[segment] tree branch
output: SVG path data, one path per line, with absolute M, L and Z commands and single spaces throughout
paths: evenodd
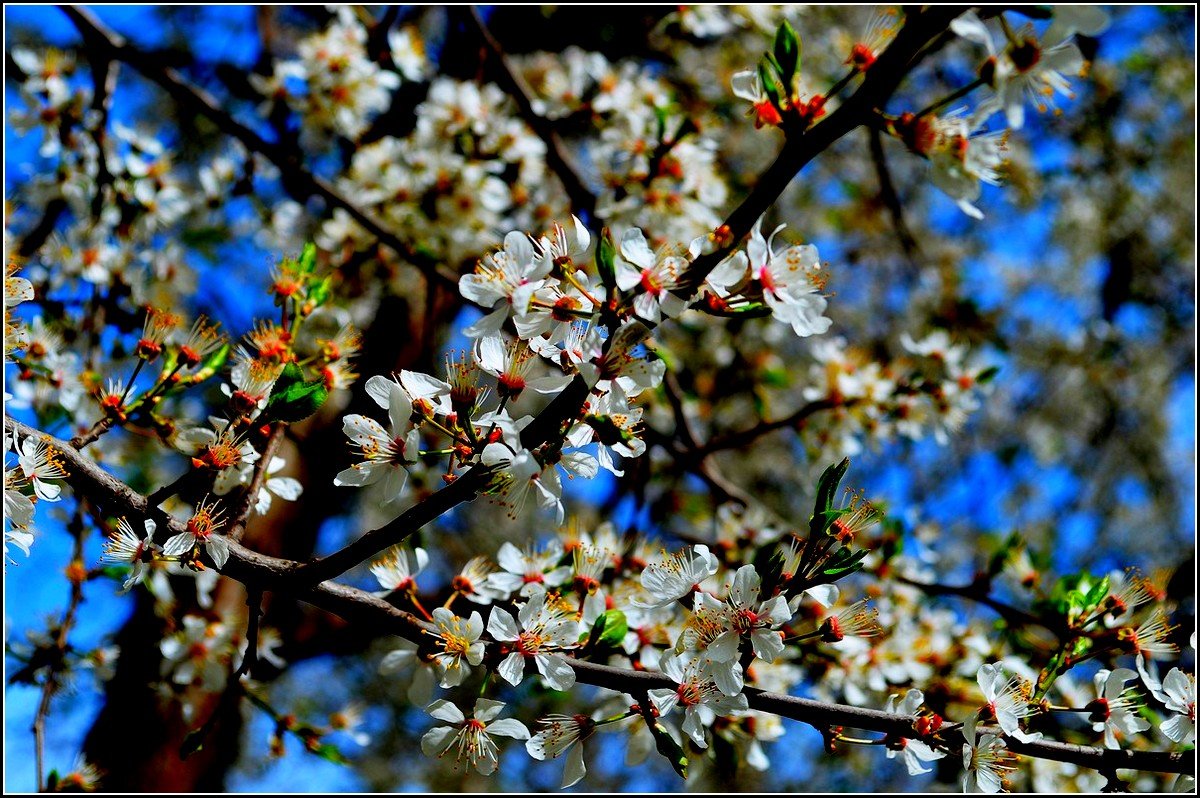
M 328 581 L 312 586 L 297 583 L 293 576 L 300 567 L 298 563 L 255 553 L 230 540 L 230 557 L 221 573 L 246 585 L 252 592 L 269 590 L 291 595 L 352 622 L 370 625 L 417 643 L 425 642 L 430 625 L 416 616 L 362 590 Z M 837 724 L 915 739 L 915 717 L 773 693 L 749 687 L 745 689 L 749 707 L 823 728 Z M 1026 744 L 1006 737 L 1011 750 L 1030 756 L 1068 762 L 1095 769 L 1122 768 L 1193 775 L 1195 771 L 1195 758 L 1178 752 L 1115 750 L 1040 740 Z M 64 442 L 7 417 L 4 425 L 23 438 L 30 435 L 44 439 L 64 461 L 68 471 L 67 481 L 87 498 L 114 511 L 144 516 L 148 509 L 146 499 Z M 677 685 L 663 674 L 619 668 L 568 658 L 578 681 L 637 696 L 655 688 L 674 689 Z M 184 525 L 173 519 L 166 520 L 173 535 L 184 530 Z
M 550 120 L 538 113 L 533 107 L 533 92 L 524 79 L 513 67 L 500 44 L 491 33 L 476 7 L 472 6 L 469 10 L 469 17 L 477 29 L 493 60 L 498 83 L 515 101 L 520 115 L 546 146 L 546 162 L 559 178 L 576 211 L 585 213 L 591 222 L 595 217 L 597 198 L 584 182 L 577 167 Z
M 242 495 L 233 516 L 228 535 L 232 540 L 240 542 L 245 532 L 249 517 L 264 483 L 272 460 L 284 436 L 286 424 L 282 422 L 276 422 L 272 427 L 259 460 L 255 465 L 251 481 Z
M 869 130 L 870 149 L 880 189 L 880 199 L 889 212 L 896 235 L 910 267 L 915 270 L 919 267 L 918 259 L 921 254 L 920 247 L 905 219 L 903 211 L 887 162 L 880 130 L 873 125 Z

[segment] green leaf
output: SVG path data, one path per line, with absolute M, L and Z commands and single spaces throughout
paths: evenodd
M 1087 593 L 1084 598 L 1085 607 L 1088 612 L 1096 608 L 1107 597 L 1110 585 L 1108 576 L 1106 576 L 1097 581 Z
M 759 78 L 763 91 L 774 106 L 783 113 L 780 103 L 780 96 L 777 78 L 771 74 L 766 63 L 760 61 L 757 69 Z
M 768 387 L 779 388 L 785 388 L 790 384 L 791 374 L 788 369 L 780 367 L 781 368 L 766 368 L 760 374 L 764 385 Z
M 617 290 L 615 260 L 617 248 L 609 228 L 605 227 L 602 231 L 596 250 L 596 267 L 608 295 L 614 295 Z
M 303 251 L 297 261 L 297 265 L 301 273 L 306 274 L 310 274 L 314 271 L 316 264 L 316 257 L 317 251 L 314 243 L 309 242 L 304 245 Z
M 864 549 L 856 552 L 843 545 L 830 558 L 821 572 L 826 576 L 833 577 L 839 579 L 862 568 L 862 561 L 868 552 Z
M 341 765 L 349 765 L 350 761 L 337 747 L 329 743 L 323 743 L 316 747 L 309 749 L 314 755 L 331 762 Z
M 128 577 L 131 571 L 131 567 L 127 565 L 110 565 L 100 569 L 99 573 L 104 577 L 123 584 Z
M 841 481 L 850 464 L 849 458 L 845 458 L 839 463 L 826 468 L 819 480 L 813 517 L 810 522 L 810 532 L 815 538 L 826 534 L 832 519 L 827 513 L 833 508 L 833 501 Z
M 205 358 L 200 367 L 190 378 L 190 384 L 196 384 L 202 382 L 215 374 L 224 365 L 228 358 L 231 348 L 228 343 L 224 343 Z
M 765 596 L 771 596 L 782 581 L 784 560 L 781 550 L 777 547 L 762 547 L 757 552 L 753 562 L 756 571 L 761 577 L 760 593 Z
M 992 366 L 983 370 L 976 378 L 977 384 L 983 385 L 991 382 L 1000 370 L 999 366 Z
M 1066 654 L 1065 650 L 1060 649 L 1053 656 L 1040 673 L 1036 685 L 1036 691 L 1035 695 L 1039 698 L 1044 695 L 1057 677 L 1063 664 Z
M 790 86 L 798 70 L 801 50 L 800 41 L 795 31 L 786 19 L 780 25 L 775 36 L 774 47 L 774 57 L 780 70 L 780 77 L 785 86 Z
M 316 412 L 328 398 L 328 392 L 322 380 L 304 381 L 301 369 L 294 362 L 287 364 L 274 386 L 268 400 L 262 419 L 264 423 L 277 420 L 292 422 L 304 419 Z
M 332 275 L 329 275 L 321 280 L 316 282 L 308 289 L 306 298 L 313 304 L 314 308 L 319 307 L 328 299 L 331 293 L 332 279 Z
M 1086 572 L 1064 576 L 1057 580 L 1049 595 L 1048 601 L 1038 603 L 1066 619 L 1068 624 L 1072 626 L 1081 619 L 1089 615 L 1106 598 L 1109 586 L 1107 576 L 1099 579 Z
M 625 641 L 626 632 L 629 632 L 629 620 L 625 620 L 625 613 L 619 610 L 609 610 L 597 618 L 592 626 L 592 631 L 588 636 L 587 649 L 609 649 L 616 648 Z
M 654 738 L 657 751 L 669 761 L 676 772 L 682 778 L 687 779 L 688 758 L 680 745 L 671 737 L 666 728 L 661 722 L 656 720 L 652 723 L 646 723 Z

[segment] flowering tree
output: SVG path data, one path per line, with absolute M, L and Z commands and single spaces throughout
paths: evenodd
M 1146 576 L 1137 567 L 1183 566 L 1195 519 L 1181 508 L 1175 429 L 1163 418 L 1173 380 L 1192 370 L 1190 165 L 1161 155 L 1191 152 L 1188 22 L 1085 7 L 932 8 L 362 9 L 162 10 L 163 42 L 75 7 L 35 12 L 45 31 L 8 46 L 12 133 L 37 148 L 30 174 L 10 179 L 5 292 L 5 546 L 9 608 L 33 600 L 11 588 L 13 575 L 66 587 L 66 603 L 43 625 L 11 630 L 6 659 L 10 697 L 32 695 L 33 769 L 9 770 L 13 789 L 224 789 L 238 773 L 286 755 L 352 768 L 375 789 L 544 786 L 644 787 L 661 773 L 699 788 L 787 787 L 781 736 L 811 742 L 829 788 L 901 789 L 934 781 L 970 791 L 1194 788 L 1195 697 L 1192 568 Z M 938 515 L 939 501 L 986 505 L 1003 472 L 973 483 L 963 476 L 981 450 L 1028 463 L 991 529 Z M 1045 317 L 1074 311 L 1035 292 L 1061 289 L 1106 258 L 1099 311 L 1056 327 Z M 78 691 L 104 695 L 82 741 L 55 742 L 54 726 Z M 1081 551 L 1080 513 L 1037 493 L 1072 475 L 1072 502 L 1098 504 Z M 248 54 L 225 55 L 202 35 L 215 20 L 252 43 Z M 850 487 L 890 476 L 908 489 L 890 501 Z M 1012 259 L 985 292 L 971 265 Z M 1004 232 L 1002 184 L 1014 186 L 1017 226 Z M 1155 309 L 1149 340 L 1129 318 L 1131 306 Z M 64 50 L 40 38 L 65 20 Z M 1136 229 L 1152 202 L 1157 223 Z

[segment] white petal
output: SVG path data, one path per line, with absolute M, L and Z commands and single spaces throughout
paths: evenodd
M 215 535 L 209 539 L 206 545 L 206 551 L 211 558 L 218 569 L 223 568 L 227 561 L 230 555 L 229 543 L 227 539 L 222 536 Z
M 524 671 L 524 656 L 519 652 L 513 652 L 504 659 L 497 668 L 499 675 L 514 686 L 520 684 Z
M 492 607 L 487 627 L 488 631 L 495 640 L 508 642 L 517 640 L 520 632 L 515 620 L 510 613 L 499 607 Z
M 432 729 L 421 738 L 421 750 L 427 757 L 438 757 L 453 744 L 453 737 L 457 730 L 447 726 L 440 726 Z
M 504 702 L 480 697 L 476 701 L 473 711 L 473 715 L 476 719 L 486 723 L 497 717 L 502 711 L 505 706 Z
M 567 758 L 565 765 L 562 787 L 564 789 L 571 787 L 580 781 L 586 774 L 586 767 L 584 762 L 582 745 L 578 744 L 573 746 Z
M 430 704 L 426 711 L 434 718 L 445 721 L 452 724 L 460 724 L 466 721 L 465 714 L 453 703 L 444 699 L 440 699 Z
M 547 683 L 555 690 L 566 691 L 571 689 L 576 681 L 574 669 L 570 665 L 566 658 L 560 655 L 551 655 L 539 654 L 534 657 L 539 670 L 546 679 Z
M 300 482 L 294 478 L 286 477 L 276 477 L 266 480 L 266 488 L 277 496 L 285 500 L 294 501 L 301 495 L 303 488 Z
M 178 556 L 191 549 L 195 543 L 195 536 L 188 532 L 184 532 L 174 536 L 167 540 L 163 547 L 163 554 L 169 556 Z
M 518 720 L 511 718 L 504 718 L 493 722 L 487 725 L 486 730 L 488 734 L 503 736 L 521 740 L 528 740 L 530 737 L 530 733 L 526 726 Z
M 389 399 L 391 392 L 391 386 L 395 384 L 392 380 L 382 376 L 377 376 L 370 377 L 365 384 L 366 393 L 374 400 L 379 407 L 386 409 L 389 407 Z

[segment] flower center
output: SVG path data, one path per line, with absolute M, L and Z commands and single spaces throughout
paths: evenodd
M 1039 62 L 1041 55 L 1040 49 L 1035 41 L 1026 38 L 1020 45 L 1013 48 L 1010 54 L 1011 60 L 1018 71 L 1023 73 L 1028 71 Z
M 573 311 L 578 310 L 581 306 L 581 302 L 577 298 L 569 296 L 564 296 L 556 300 L 551 310 L 551 315 L 554 320 L 561 322 L 568 322 L 574 320 Z
M 679 702 L 685 707 L 695 706 L 702 702 L 703 694 L 699 684 L 692 682 L 679 685 L 677 692 Z
M 467 655 L 470 647 L 469 641 L 464 637 L 452 634 L 447 634 L 444 638 L 443 647 L 446 653 L 456 657 L 463 657 Z
M 732 623 L 735 630 L 740 634 L 746 634 L 755 628 L 759 623 L 759 618 L 756 613 L 748 609 L 740 609 L 734 616 Z
M 647 269 L 642 271 L 641 278 L 641 284 L 646 292 L 656 296 L 662 292 L 663 286 L 652 271 Z
M 524 655 L 530 656 L 539 652 L 544 642 L 543 638 L 535 632 L 522 632 L 518 637 L 516 644 L 517 650 Z

